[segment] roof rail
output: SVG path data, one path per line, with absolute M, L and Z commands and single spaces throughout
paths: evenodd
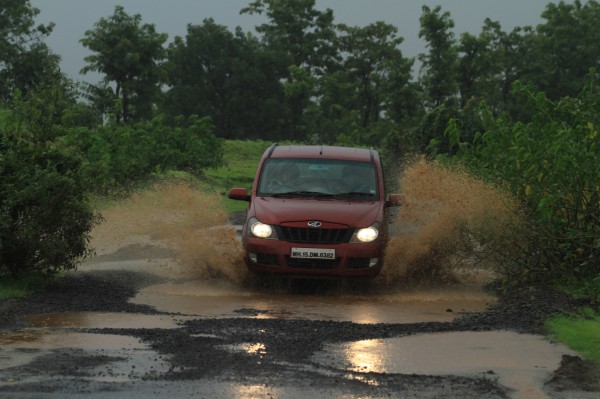
M 268 158 L 270 158 L 274 150 L 278 145 L 278 143 L 274 143 L 270 146 L 269 151 L 267 157 Z
M 373 147 L 370 147 L 370 154 L 371 162 L 374 162 L 374 151 Z

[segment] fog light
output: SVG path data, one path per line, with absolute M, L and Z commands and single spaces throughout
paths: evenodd
M 256 263 L 257 263 L 257 254 L 255 253 L 248 253 L 248 257 L 251 262 Z
M 370 258 L 369 263 L 369 268 L 375 267 L 378 264 L 379 258 Z

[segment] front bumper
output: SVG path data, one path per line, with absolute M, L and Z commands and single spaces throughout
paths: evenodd
M 374 277 L 380 273 L 383 263 L 383 258 L 385 247 L 385 243 L 382 239 L 372 243 L 346 243 L 326 245 L 314 244 L 301 244 L 278 240 L 262 239 L 247 237 L 244 241 L 245 255 L 245 261 L 248 268 L 257 273 L 295 276 L 316 277 Z M 291 256 L 292 248 L 335 249 L 335 259 L 318 259 L 296 258 Z

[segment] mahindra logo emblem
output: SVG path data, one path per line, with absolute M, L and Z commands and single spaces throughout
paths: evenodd
M 321 226 L 321 222 L 317 221 L 309 221 L 308 224 L 309 227 L 313 228 L 317 228 Z

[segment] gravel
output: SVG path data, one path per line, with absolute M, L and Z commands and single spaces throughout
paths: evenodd
M 243 317 L 219 319 L 197 319 L 186 321 L 179 329 L 94 329 L 87 332 L 118 334 L 138 337 L 147 343 L 171 364 L 170 370 L 155 378 L 165 381 L 179 381 L 212 378 L 254 381 L 261 384 L 307 386 L 313 389 L 329 389 L 335 385 L 336 392 L 380 396 L 385 393 L 395 397 L 412 397 L 416 391 L 420 398 L 436 397 L 455 398 L 509 398 L 509 393 L 496 383 L 493 375 L 476 377 L 405 375 L 378 373 L 358 373 L 335 370 L 314 370 L 310 357 L 327 343 L 396 337 L 433 332 L 510 330 L 522 333 L 545 334 L 544 320 L 551 315 L 575 309 L 583 305 L 550 288 L 541 287 L 534 290 L 515 290 L 499 293 L 499 301 L 486 312 L 464 315 L 449 323 L 438 322 L 403 324 L 359 324 L 348 322 L 265 319 Z M 153 307 L 132 304 L 127 301 L 141 288 L 162 281 L 158 277 L 143 273 L 120 271 L 95 271 L 71 273 L 50 286 L 46 291 L 25 298 L 0 301 L 0 332 L 13 330 L 23 327 L 21 317 L 32 314 L 63 312 L 129 312 L 149 314 L 159 314 Z M 600 392 L 600 371 L 598 366 L 575 357 L 564 357 L 561 366 L 547 385 L 555 391 L 574 389 Z M 64 352 L 57 358 L 38 358 L 33 366 L 41 370 L 51 366 L 77 378 L 83 367 L 112 360 L 104 356 L 92 357 L 82 354 Z M 226 349 L 250 342 L 263 342 L 270 349 L 259 360 L 241 351 L 231 351 Z M 241 316 L 258 314 L 256 309 L 243 309 Z

